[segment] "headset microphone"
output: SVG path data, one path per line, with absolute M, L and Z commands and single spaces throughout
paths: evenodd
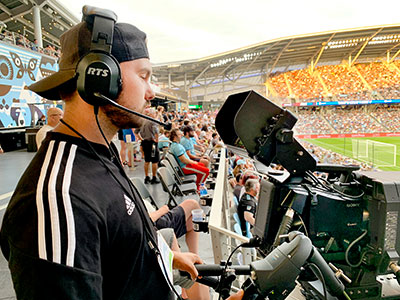
M 95 91 L 94 96 L 102 99 L 102 101 L 106 101 L 107 103 L 111 105 L 127 112 L 135 115 L 140 117 L 151 121 L 163 126 L 166 130 L 171 130 L 172 124 L 170 123 L 165 123 L 158 120 L 145 115 L 132 110 L 125 107 L 121 105 L 109 98 Z

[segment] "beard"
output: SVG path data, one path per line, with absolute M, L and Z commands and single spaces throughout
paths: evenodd
M 100 108 L 104 113 L 113 125 L 120 129 L 138 128 L 141 127 L 145 119 L 120 109 L 111 105 L 107 105 Z
M 141 127 L 145 119 L 142 118 L 133 114 L 120 109 L 120 108 L 110 105 L 107 105 L 99 107 L 107 117 L 111 123 L 115 126 L 120 129 L 139 128 Z M 120 101 L 125 98 L 125 93 L 123 88 L 114 101 L 123 106 L 125 105 Z M 142 113 L 146 106 L 143 106 L 142 108 L 134 106 L 128 109 Z

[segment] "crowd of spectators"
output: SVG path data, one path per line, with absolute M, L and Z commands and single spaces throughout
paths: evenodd
M 337 133 L 333 127 L 325 120 L 319 112 L 310 109 L 306 109 L 301 111 L 298 115 L 298 120 L 294 128 L 297 134 L 330 134 Z
M 365 106 L 356 107 L 352 106 L 329 108 L 325 107 L 324 111 L 312 109 L 302 109 L 297 113 L 298 121 L 294 129 L 297 134 L 331 134 L 362 133 L 400 132 L 400 105 L 391 105 L 389 106 L 377 106 L 371 111 L 365 109 Z
M 356 67 L 360 73 L 370 86 L 374 98 L 385 98 L 383 99 L 399 98 L 400 96 L 399 86 L 400 78 L 400 73 L 394 68 L 385 63 L 379 63 L 375 63 L 365 64 L 357 64 Z
M 61 53 L 60 48 L 50 44 L 48 44 L 44 47 L 43 48 L 38 46 L 37 40 L 32 41 L 20 34 L 15 32 L 11 32 L 4 29 L 3 29 L 0 34 L 0 40 L 4 41 L 17 46 L 35 51 L 51 56 L 58 58 L 58 56 L 59 58 Z
M 287 84 L 286 85 L 285 74 L 283 73 L 276 73 L 270 78 L 270 82 L 272 86 L 277 93 L 279 97 L 286 98 L 290 96 L 289 90 Z
M 388 130 L 384 130 L 386 131 L 395 132 L 400 132 L 400 106 L 398 105 L 391 105 L 387 107 L 382 106 L 378 106 L 375 111 L 371 113 L 372 116 Z
M 369 95 L 367 86 L 363 82 L 357 72 L 351 68 L 345 65 L 327 65 L 325 66 L 321 66 L 316 68 L 324 82 L 328 90 L 332 95 L 336 95 L 338 98 L 338 100 L 364 100 L 369 99 Z
M 339 133 L 368 133 L 383 132 L 387 131 L 383 126 L 374 119 L 367 113 L 363 111 L 363 108 L 341 109 L 343 108 L 336 107 L 331 110 L 324 116 L 334 129 Z
M 269 82 L 276 92 L 278 97 L 282 99 L 285 104 L 294 99 L 296 102 L 338 100 L 352 101 L 359 100 L 388 99 L 400 99 L 400 62 L 396 61 L 391 64 L 377 62 L 371 63 L 361 63 L 350 67 L 344 64 L 340 65 L 331 65 L 319 66 L 312 72 L 308 69 L 303 69 L 285 72 L 277 72 L 270 77 Z M 323 84 L 325 85 L 325 90 Z
M 323 99 L 323 87 L 320 81 L 316 77 L 312 75 L 308 69 L 301 70 L 297 70 L 293 71 L 287 73 L 287 79 L 291 87 L 293 94 L 297 96 L 298 100 L 303 102 L 306 101 L 319 101 Z

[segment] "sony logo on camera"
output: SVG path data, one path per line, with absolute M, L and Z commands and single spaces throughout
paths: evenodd
M 87 73 L 89 75 L 99 76 L 103 77 L 107 77 L 109 75 L 109 71 L 108 69 L 104 69 L 98 68 L 89 67 Z

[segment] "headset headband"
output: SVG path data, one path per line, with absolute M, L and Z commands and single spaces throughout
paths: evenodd
M 117 20 L 117 15 L 113 12 L 106 9 L 102 9 L 86 5 L 83 8 L 83 16 L 82 20 L 86 22 L 92 29 L 92 38 L 91 42 L 90 51 L 100 51 L 108 53 L 111 53 L 111 49 L 113 40 L 114 26 Z

